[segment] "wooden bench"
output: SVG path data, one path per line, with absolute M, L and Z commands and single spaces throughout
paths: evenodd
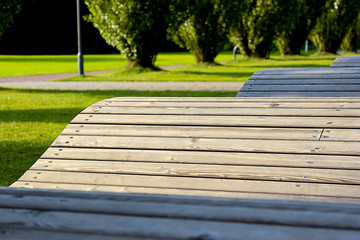
M 332 68 L 360 68 L 360 56 L 344 56 L 340 57 L 337 57 L 330 66 Z
M 0 188 L 0 239 L 4 240 L 23 239 L 81 239 L 94 240 L 103 239 L 108 240 L 129 239 L 186 239 L 209 240 L 246 240 L 263 239 L 286 240 L 290 239 L 299 240 L 337 239 L 348 240 L 358 240 L 360 233 L 360 204 L 345 204 L 313 203 L 261 200 L 249 200 L 217 198 L 204 198 L 156 195 L 142 195 L 90 192 L 77 192 L 56 190 L 22 189 Z
M 237 97 L 360 97 L 360 68 L 295 68 L 293 69 L 266 69 L 258 71 L 251 76 L 245 83 L 238 93 Z
M 114 98 L 99 102 L 89 107 L 73 119 L 61 134 L 41 157 L 12 187 L 122 192 L 221 197 L 293 200 L 308 200 L 358 202 L 360 195 L 360 98 L 164 98 Z

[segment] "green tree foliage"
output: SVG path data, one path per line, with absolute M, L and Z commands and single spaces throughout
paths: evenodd
M 302 45 L 306 40 L 311 29 L 315 26 L 316 18 L 319 17 L 324 6 L 326 0 L 289 0 L 285 1 L 281 1 L 279 14 L 280 19 L 278 24 L 276 24 L 277 29 L 276 32 L 276 38 L 275 43 L 282 55 L 299 55 Z
M 279 21 L 279 13 L 280 9 L 279 4 L 280 0 L 243 0 L 240 6 L 237 10 L 237 14 L 238 18 L 233 22 L 230 33 L 231 39 L 234 43 L 238 45 L 243 55 L 249 57 L 266 58 L 270 53 L 276 30 L 276 25 Z
M 191 0 L 186 3 L 187 7 L 187 11 L 182 11 L 180 19 L 185 21 L 180 21 L 181 25 L 175 25 L 170 28 L 169 32 L 172 38 L 180 47 L 187 48 L 194 56 L 197 63 L 214 63 L 214 59 L 223 48 L 228 36 L 229 27 L 234 13 L 233 9 L 238 3 L 238 1 L 226 0 Z
M 14 20 L 14 16 L 20 11 L 21 7 L 21 1 L 19 0 L 1 0 L 0 3 L 0 40 L 4 34 L 6 29 L 13 24 Z
M 346 52 L 356 52 L 358 48 L 358 44 L 360 32 L 360 13 L 359 13 L 356 21 L 352 24 L 344 38 L 342 43 L 340 48 Z
M 149 0 L 145 1 L 139 0 L 84 0 L 91 14 L 87 18 L 88 21 L 92 22 L 109 45 L 116 47 L 128 60 L 130 66 L 135 67 L 154 68 L 154 64 L 160 47 L 166 39 L 167 31 L 170 22 L 176 14 L 172 14 L 172 10 L 176 10 L 173 4 L 174 1 L 168 0 Z
M 349 29 L 357 18 L 358 13 L 360 9 L 360 0 L 327 0 L 325 5 L 325 9 L 319 18 L 317 19 L 316 24 L 311 34 L 311 39 L 317 48 L 318 53 L 323 53 L 327 52 L 336 54 L 337 51 L 342 41 Z

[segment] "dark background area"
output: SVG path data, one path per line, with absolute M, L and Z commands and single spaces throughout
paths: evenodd
M 21 11 L 15 18 L 15 22 L 10 28 L 6 30 L 4 35 L 0 42 L 0 54 L 22 54 L 26 55 L 39 54 L 77 54 L 77 48 L 76 8 L 76 0 L 64 0 L 60 1 L 44 0 L 24 0 L 22 6 Z M 119 53 L 118 49 L 109 46 L 101 36 L 98 30 L 90 23 L 82 19 L 81 22 L 83 52 L 86 54 L 113 53 Z M 165 43 L 161 51 L 166 52 L 177 51 L 181 51 L 181 49 L 170 41 Z M 81 0 L 81 16 L 89 14 L 87 7 Z

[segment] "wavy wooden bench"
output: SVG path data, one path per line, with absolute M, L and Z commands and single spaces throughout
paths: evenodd
M 360 56 L 340 56 L 342 57 L 337 57 L 330 66 L 332 68 L 360 68 Z
M 73 119 L 61 134 L 41 157 L 12 187 L 143 193 L 222 197 L 297 200 L 312 200 L 358 202 L 360 197 L 360 98 L 170 98 L 114 98 L 99 102 L 89 107 Z
M 22 177 L 11 186 L 16 188 L 0 188 L 0 239 L 153 239 L 197 239 L 208 240 L 237 239 L 359 239 L 360 229 L 360 98 L 114 98 L 95 103 L 76 116 L 49 148 Z M 83 192 L 75 192 L 66 190 L 79 190 Z
M 237 97 L 360 97 L 360 68 L 294 68 L 292 69 L 266 69 L 255 72 L 243 86 L 238 93 Z

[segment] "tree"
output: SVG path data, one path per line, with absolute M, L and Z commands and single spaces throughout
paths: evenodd
M 181 25 L 174 25 L 169 31 L 170 34 L 175 43 L 184 48 L 187 48 L 194 56 L 197 63 L 214 63 L 214 59 L 223 48 L 226 42 L 229 29 L 233 14 L 233 7 L 237 5 L 239 1 L 207 0 L 192 0 L 187 3 L 187 10 L 181 12 L 181 19 L 184 21 L 177 22 Z
M 133 67 L 154 68 L 154 64 L 160 47 L 166 39 L 167 31 L 171 18 L 172 20 L 171 11 L 176 9 L 172 5 L 174 1 L 168 0 L 149 0 L 145 1 L 137 0 L 84 0 L 91 14 L 86 19 L 92 22 L 109 45 L 116 47 L 128 60 L 129 66 Z
M 243 0 L 237 11 L 237 18 L 233 23 L 230 30 L 231 40 L 236 44 L 238 44 L 240 49 L 244 56 L 250 57 L 267 58 L 271 50 L 272 43 L 275 37 L 276 25 L 279 20 L 279 7 L 278 0 Z
M 20 0 L 1 0 L 0 3 L 0 40 L 4 34 L 6 29 L 13 24 L 14 20 L 14 16 L 20 11 L 21 7 Z
M 326 0 L 286 0 L 288 1 L 283 1 L 279 4 L 280 10 L 280 20 L 277 26 L 275 43 L 282 55 L 299 55 L 302 45 L 307 38 L 310 31 L 315 25 L 316 18 L 320 16 L 321 13 Z
M 360 9 L 360 4 L 359 0 L 327 0 L 325 5 L 325 9 L 321 16 L 316 20 L 316 24 L 314 28 L 311 33 L 311 39 L 317 48 L 318 53 L 323 53 L 327 52 L 336 54 L 337 51 L 343 39 L 348 31 L 350 27 L 357 18 L 358 13 Z
M 342 42 L 341 47 L 345 52 L 356 52 L 358 48 L 358 40 L 360 33 L 360 14 L 359 12 L 357 19 L 350 27 Z

